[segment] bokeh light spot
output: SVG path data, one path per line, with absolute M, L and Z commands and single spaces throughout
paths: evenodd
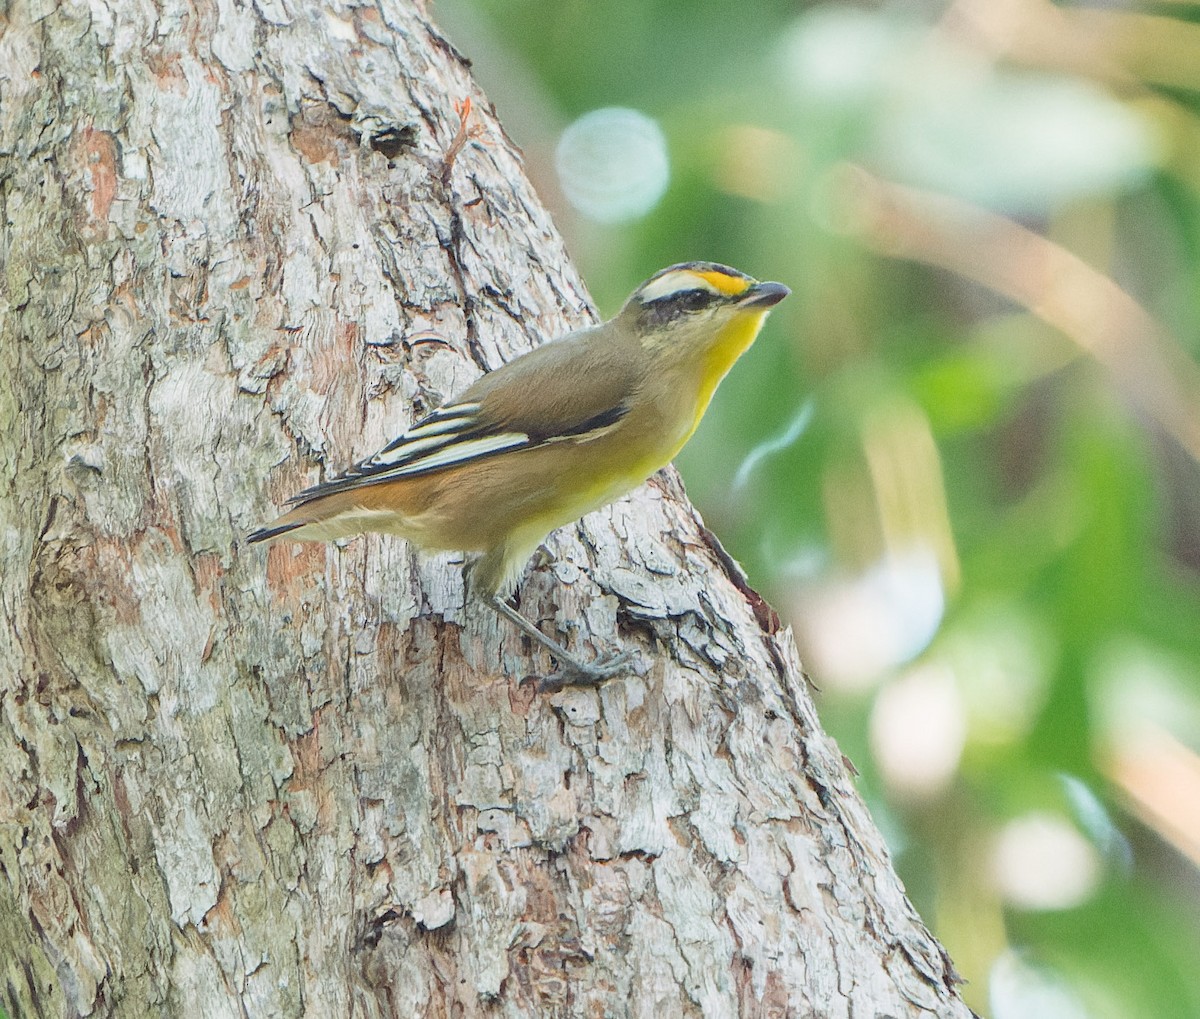
M 993 1019 L 1091 1019 L 1092 1014 L 1083 1003 L 1078 995 L 1062 976 L 1049 968 L 1032 964 L 1015 951 L 1006 951 L 997 958 L 990 972 L 990 1002 Z
M 665 136 L 655 121 L 637 110 L 612 107 L 594 110 L 580 117 L 564 131 L 557 146 L 555 164 L 561 187 L 571 205 L 589 219 L 603 223 L 627 222 L 645 216 L 661 199 L 669 183 L 670 169 Z
M 1101 863 L 1095 847 L 1066 819 L 1050 812 L 1036 811 L 1010 821 L 1001 831 L 996 841 L 992 861 L 993 877 L 1002 896 L 1012 905 L 1031 910 L 1060 910 L 1078 906 L 1092 895 L 1101 877 Z
M 966 710 L 953 676 L 947 669 L 931 665 L 916 667 L 906 675 L 884 687 L 874 704 L 870 732 L 872 749 L 883 775 L 891 788 L 900 795 L 916 798 L 932 797 L 942 792 L 953 779 L 966 742 L 967 730 Z

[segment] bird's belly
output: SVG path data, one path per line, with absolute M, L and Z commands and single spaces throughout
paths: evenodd
M 637 451 L 631 456 L 627 449 L 608 451 L 599 445 L 585 457 L 567 445 L 552 444 L 511 456 L 478 463 L 443 486 L 435 502 L 408 531 L 424 547 L 482 551 L 510 541 L 520 532 L 522 542 L 532 540 L 535 546 L 548 532 L 572 522 L 630 492 L 670 459 L 672 449 Z

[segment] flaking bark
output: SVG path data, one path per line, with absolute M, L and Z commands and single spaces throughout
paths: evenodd
M 0 1000 L 13 1016 L 966 1016 L 947 958 L 913 912 L 837 750 L 818 726 L 788 631 L 778 632 L 702 528 L 669 472 L 616 506 L 558 534 L 521 586 L 521 605 L 586 654 L 622 643 L 640 648 L 643 674 L 544 699 L 517 681 L 551 663 L 510 629 L 464 601 L 459 561 L 417 555 L 392 538 L 245 551 L 238 541 L 289 493 L 378 449 L 405 424 L 518 352 L 592 318 L 586 295 L 514 152 L 458 55 L 415 4 L 331 5 L 220 1 L 16 3 L 0 16 L 0 424 L 0 626 Z M 455 103 L 474 102 L 465 134 Z

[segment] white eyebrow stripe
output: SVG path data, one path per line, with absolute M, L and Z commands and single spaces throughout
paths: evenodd
M 503 433 L 476 439 L 452 443 L 439 451 L 407 463 L 395 470 L 386 472 L 387 476 L 405 476 L 470 461 L 489 454 L 529 443 L 529 435 L 522 433 Z
M 703 277 L 687 270 L 676 270 L 650 281 L 639 291 L 639 298 L 644 303 L 692 290 L 704 290 L 717 295 L 721 293 L 713 284 Z

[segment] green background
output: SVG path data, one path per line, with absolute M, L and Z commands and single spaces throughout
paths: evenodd
M 851 759 L 915 904 L 958 963 L 973 1008 L 995 1018 L 1200 1017 L 1200 376 L 1196 364 L 1200 333 L 1200 5 L 1172 2 L 1139 9 L 1000 2 L 831 5 L 473 0 L 434 12 L 475 69 L 556 216 L 605 316 L 652 271 L 678 260 L 714 259 L 793 287 L 751 352 L 735 367 L 678 465 L 703 516 L 796 631 L 825 723 Z M 616 225 L 593 223 L 572 209 L 555 179 L 554 150 L 563 128 L 588 111 L 616 105 L 638 109 L 662 127 L 671 163 L 666 193 L 644 217 Z

